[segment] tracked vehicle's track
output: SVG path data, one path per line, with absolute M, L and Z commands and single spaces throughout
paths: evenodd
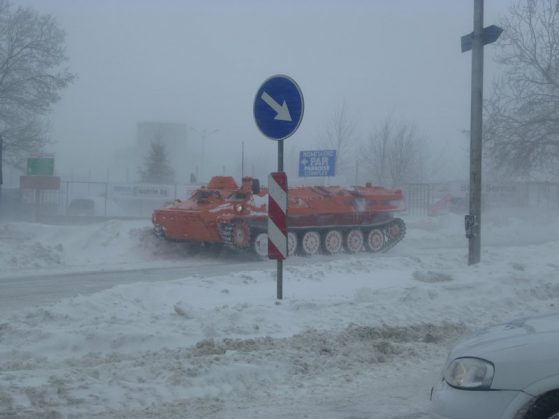
M 383 228 L 386 240 L 384 245 L 381 251 L 384 252 L 388 251 L 401 241 L 404 237 L 406 232 L 406 228 L 405 224 L 403 220 L 399 218 L 395 218 L 390 222 Z
M 239 249 L 238 248 L 233 242 L 233 224 L 225 223 L 221 223 L 218 225 L 219 231 L 219 233 L 223 241 L 223 244 L 227 247 L 235 249 Z
M 384 236 L 384 243 L 382 247 L 378 252 L 385 252 L 389 250 L 399 243 L 404 238 L 406 231 L 406 227 L 404 221 L 399 218 L 394 218 L 388 222 L 373 226 L 359 227 L 365 234 L 372 227 L 381 230 Z M 234 223 L 219 223 L 219 232 L 225 246 L 229 248 L 241 251 L 254 252 L 254 248 L 251 244 L 256 232 L 246 228 L 246 238 L 242 239 L 245 245 L 239 246 L 239 238 L 234 236 L 236 232 Z M 296 229 L 300 234 L 304 229 Z M 327 231 L 323 228 L 317 228 L 320 230 Z M 313 230 L 308 228 L 304 230 Z

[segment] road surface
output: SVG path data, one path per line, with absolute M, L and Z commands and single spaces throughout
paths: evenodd
M 168 281 L 195 275 L 201 277 L 226 274 L 232 271 L 237 271 L 273 268 L 273 261 L 250 261 L 214 260 L 210 259 L 206 262 L 176 267 L 161 267 L 121 270 L 103 270 L 84 272 L 62 273 L 47 273 L 39 271 L 33 274 L 0 278 L 0 314 L 36 305 L 53 303 L 62 298 L 90 294 L 118 285 L 139 282 Z

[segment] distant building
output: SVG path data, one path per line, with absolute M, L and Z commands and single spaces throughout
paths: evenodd
M 175 174 L 175 181 L 178 183 L 189 183 L 191 175 L 193 172 L 195 157 L 188 142 L 187 129 L 187 125 L 181 123 L 159 122 L 148 122 L 144 121 L 137 124 L 137 140 L 138 166 L 142 165 L 145 158 L 148 154 L 152 143 L 159 140 L 165 146 L 168 162 L 173 169 Z

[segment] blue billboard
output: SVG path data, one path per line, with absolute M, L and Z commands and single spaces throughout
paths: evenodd
M 299 161 L 299 177 L 310 177 L 331 176 L 335 176 L 336 154 L 336 150 L 312 150 L 310 151 L 301 151 Z

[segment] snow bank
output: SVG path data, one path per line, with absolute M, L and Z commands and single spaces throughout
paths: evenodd
M 183 264 L 187 252 L 185 247 L 179 244 L 161 241 L 153 235 L 151 222 L 142 220 L 129 221 L 125 220 L 112 220 L 104 222 L 81 225 L 50 225 L 27 223 L 8 223 L 0 224 L 0 265 L 3 269 L 0 276 L 27 275 L 39 270 L 40 273 L 49 272 L 58 272 L 98 270 L 101 265 L 105 270 L 129 269 L 131 265 L 136 267 L 171 266 L 175 264 Z
M 559 299 L 559 225 L 556 218 L 521 219 L 512 215 L 487 219 L 484 234 L 492 245 L 484 245 L 481 264 L 468 268 L 462 217 L 409 219 L 407 238 L 389 253 L 376 256 L 366 254 L 304 260 L 308 263 L 285 263 L 284 300 L 275 301 L 275 271 L 266 269 L 238 272 L 207 278 L 191 277 L 173 281 L 122 285 L 88 296 L 80 296 L 0 317 L 0 412 L 8 416 L 35 417 L 318 418 L 378 418 L 427 417 L 429 388 L 437 378 L 450 344 L 470 330 L 514 317 L 556 310 Z M 2 238 L 3 262 L 15 257 L 20 266 L 31 267 L 34 244 L 40 243 L 60 258 L 40 257 L 39 266 L 97 266 L 106 262 L 131 266 L 140 261 L 160 262 L 141 222 L 118 222 L 78 227 L 60 227 L 13 224 L 1 227 L 3 234 L 12 233 L 12 238 Z M 10 248 L 10 239 L 25 244 Z

